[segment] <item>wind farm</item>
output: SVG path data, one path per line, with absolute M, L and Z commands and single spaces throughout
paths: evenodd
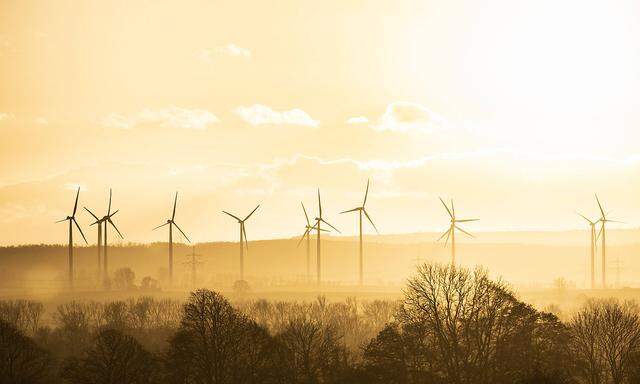
M 305 264 L 300 272 L 301 279 L 293 277 L 287 270 L 291 261 L 274 263 L 268 268 L 272 279 L 278 276 L 278 265 L 291 284 L 303 284 L 305 291 L 314 285 L 321 292 L 332 287 L 353 285 L 365 290 L 374 288 L 383 279 L 388 279 L 388 273 L 373 273 L 365 280 L 365 247 L 379 254 L 379 249 L 386 244 L 396 244 L 397 240 L 389 240 L 397 237 L 409 239 L 402 235 L 380 233 L 367 209 L 370 198 L 370 180 L 367 180 L 361 204 L 353 208 L 337 212 L 341 214 L 357 213 L 357 230 L 354 238 L 343 234 L 327 219 L 319 188 L 316 189 L 317 213 L 312 220 L 304 203 L 299 203 L 304 219 L 303 234 L 292 243 L 290 252 L 303 248 L 303 258 L 297 258 Z M 606 275 L 607 269 L 612 268 L 607 263 L 606 223 L 625 225 L 620 221 L 611 219 L 602 204 L 600 198 L 595 195 L 596 209 L 600 216 L 596 219 L 590 219 L 581 213 L 577 213 L 587 224 L 588 246 L 584 248 L 588 255 L 588 266 L 585 272 L 588 276 L 583 285 L 591 290 L 612 288 L 607 284 Z M 461 233 L 477 241 L 477 237 L 459 225 L 478 222 L 478 218 L 459 218 L 453 199 L 448 204 L 443 198 L 437 198 L 449 219 L 449 226 L 442 235 L 417 240 L 419 244 L 432 243 L 431 249 L 437 260 L 455 267 L 464 264 L 468 265 L 469 261 L 459 259 L 460 245 L 474 260 L 478 257 L 468 250 L 473 247 L 472 242 L 462 241 L 456 234 Z M 273 250 L 260 245 L 264 240 L 257 242 L 251 259 L 257 266 L 250 266 L 251 276 L 247 276 L 247 258 L 249 247 L 246 224 L 260 208 L 258 203 L 244 218 L 223 209 L 223 214 L 234 219 L 238 225 L 238 237 L 236 259 L 238 269 L 234 277 L 224 277 L 230 287 L 234 281 L 245 282 L 247 286 L 264 284 L 259 271 L 264 269 L 264 258 L 273 259 Z M 164 223 L 153 228 L 154 231 L 167 226 L 169 234 L 167 245 L 168 257 L 166 282 L 159 285 L 165 289 L 177 289 L 181 286 L 195 286 L 197 280 L 201 282 L 206 273 L 197 271 L 204 265 L 200 255 L 191 250 L 192 259 L 186 263 L 190 266 L 189 277 L 180 277 L 180 283 L 176 282 L 173 257 L 175 250 L 173 231 L 174 226 L 188 244 L 192 242 L 176 221 L 178 197 L 177 191 L 174 195 L 170 217 Z M 100 217 L 88 208 L 84 208 L 90 219 L 89 226 L 97 225 L 97 243 L 92 261 L 98 282 L 108 289 L 109 269 L 107 247 L 107 226 L 111 226 L 122 239 L 122 234 L 112 219 L 119 210 L 112 211 L 113 192 L 110 188 L 106 214 Z M 343 276 L 344 282 L 339 283 L 333 278 L 328 280 L 323 277 L 323 271 L 346 267 L 349 260 L 356 261 L 357 268 L 350 277 L 342 272 L 337 275 Z M 74 264 L 78 262 L 74 254 L 78 249 L 69 233 L 67 283 L 69 287 L 73 288 Z M 334 247 L 338 244 L 352 244 L 357 246 L 356 258 L 340 251 L 341 256 L 337 260 L 326 247 Z M 71 230 L 77 230 L 87 242 L 76 217 L 80 189 L 76 193 L 72 214 L 58 222 L 69 221 Z M 364 237 L 363 223 L 366 219 L 375 233 Z M 449 248 L 449 257 L 444 257 L 436 244 L 444 239 L 444 249 Z M 379 265 L 381 261 L 378 256 L 372 265 Z M 201 241 L 191 246 L 202 245 L 211 242 Z M 224 266 L 224 274 L 234 275 Z M 596 284 L 597 274 L 600 274 L 600 284 Z M 161 263 L 156 262 L 157 268 L 164 268 Z M 311 272 L 315 260 L 315 275 Z M 206 252 L 214 257 L 217 252 Z M 481 238 L 487 235 L 481 231 Z M 600 266 L 596 271 L 597 260 Z M 619 261 L 619 252 L 615 256 Z M 315 239 L 315 247 L 311 246 Z
M 450 384 L 639 384 L 640 380 L 640 50 L 640 3 L 633 0 L 602 1 L 417 0 L 379 1 L 105 1 L 38 0 L 0 2 L 0 384 Z

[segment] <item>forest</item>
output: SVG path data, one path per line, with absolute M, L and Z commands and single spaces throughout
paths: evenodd
M 612 299 L 591 299 L 562 322 L 555 314 L 541 311 L 522 301 L 506 283 L 490 278 L 483 268 L 470 269 L 427 263 L 419 266 L 404 288 L 401 300 L 358 301 L 354 298 L 333 302 L 320 295 L 313 301 L 229 300 L 215 291 L 200 289 L 192 292 L 186 301 L 141 297 L 112 301 L 71 301 L 59 304 L 49 312 L 41 302 L 26 300 L 7 300 L 0 302 L 0 384 L 67 383 L 73 384 L 96 383 L 144 384 L 159 383 L 395 383 L 399 384 L 480 383 L 563 383 L 616 384 L 640 382 L 640 308 L 635 302 Z

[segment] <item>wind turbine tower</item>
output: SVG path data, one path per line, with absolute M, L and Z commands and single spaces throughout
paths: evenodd
M 456 216 L 454 204 L 453 200 L 451 200 L 451 207 L 449 208 L 442 198 L 439 199 L 445 208 L 450 218 L 450 228 L 437 240 L 439 241 L 446 236 L 445 248 L 447 244 L 450 237 L 451 239 L 451 264 L 455 265 L 456 260 L 455 255 L 456 248 L 455 247 L 455 231 L 458 230 L 463 233 L 471 237 L 475 237 L 470 233 L 464 230 L 456 224 L 460 223 L 477 221 L 480 219 L 458 219 Z
M 169 282 L 171 286 L 173 283 L 173 227 L 174 225 L 189 243 L 191 242 L 188 237 L 182 230 L 175 221 L 176 210 L 177 204 L 177 191 L 175 194 L 173 209 L 171 218 L 164 223 L 152 229 L 155 230 L 165 226 L 169 224 L 169 261 L 168 259 L 169 267 Z
M 321 231 L 322 233 L 321 223 L 324 223 L 335 230 L 339 233 L 341 232 L 338 229 L 323 219 L 322 214 L 322 207 L 321 202 L 320 191 L 318 188 L 318 202 L 319 216 L 314 219 L 316 223 L 314 226 L 316 230 L 317 234 L 317 285 L 319 286 L 321 283 Z
M 303 240 L 306 240 L 306 271 L 307 269 L 306 280 L 308 284 L 311 280 L 310 249 L 310 232 L 316 229 L 315 226 L 312 226 L 309 219 L 306 209 L 303 203 L 301 202 L 302 207 L 305 217 L 306 221 L 305 230 L 299 241 L 297 245 L 299 248 L 299 246 Z M 320 231 L 329 232 L 323 229 Z
M 591 289 L 595 289 L 595 256 L 597 243 L 596 228 L 597 223 L 601 220 L 593 221 L 579 213 L 577 214 L 586 220 L 590 228 L 590 263 L 591 271 L 590 269 L 591 285 Z
M 248 254 L 248 243 L 246 234 L 245 223 L 261 205 L 257 205 L 244 219 L 241 219 L 237 216 L 230 213 L 226 211 L 221 211 L 224 213 L 237 220 L 239 225 L 240 239 L 239 246 L 240 268 L 240 280 L 244 282 L 244 249 L 246 246 Z
M 68 262 L 68 279 L 69 287 L 73 289 L 74 281 L 74 266 L 73 243 L 73 226 L 74 224 L 82 236 L 86 244 L 88 244 L 86 239 L 79 225 L 76 220 L 75 215 L 77 211 L 78 201 L 79 197 L 80 187 L 78 187 L 76 197 L 72 214 L 63 219 L 56 222 L 57 223 L 68 221 Z
M 362 230 L 363 228 L 363 213 L 367 219 L 373 227 L 377 233 L 379 233 L 377 228 L 373 222 L 365 208 L 366 203 L 368 194 L 369 186 L 369 181 L 368 179 L 364 197 L 362 205 L 352 209 L 341 212 L 341 214 L 352 212 L 358 212 L 359 218 L 359 285 L 362 286 L 363 284 L 363 234 Z
M 596 193 L 595 197 L 597 204 L 601 214 L 601 218 L 599 220 L 601 224 L 599 235 L 602 239 L 601 247 L 602 257 L 602 287 L 605 288 L 607 287 L 606 282 L 606 223 L 610 222 L 617 223 L 621 223 L 618 221 L 608 219 L 606 214 L 600 201 Z

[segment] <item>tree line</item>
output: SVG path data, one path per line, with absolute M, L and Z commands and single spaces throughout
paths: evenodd
M 58 306 L 53 317 L 55 327 L 41 326 L 42 304 L 26 301 L 0 301 L 0 383 L 182 383 L 387 383 L 418 384 L 561 383 L 616 384 L 640 382 L 640 308 L 633 302 L 620 302 L 614 299 L 589 301 L 565 323 L 552 314 L 540 311 L 521 301 L 503 282 L 490 279 L 484 269 L 470 270 L 434 264 L 423 264 L 408 282 L 400 301 L 375 301 L 359 303 L 354 299 L 332 303 L 320 297 L 314 302 L 273 302 L 262 300 L 233 304 L 217 292 L 203 289 L 192 292 L 186 303 L 145 297 L 108 303 L 72 302 Z

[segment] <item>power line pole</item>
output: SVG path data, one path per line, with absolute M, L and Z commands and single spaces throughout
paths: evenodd
M 616 267 L 616 287 L 619 288 L 620 288 L 620 271 L 621 263 L 619 255 L 617 255 L 615 263 L 614 263 Z
M 191 282 L 192 288 L 196 288 L 197 278 L 196 280 L 197 274 L 196 276 L 197 269 L 196 267 L 203 264 L 203 262 L 198 258 L 203 255 L 195 253 L 195 246 L 192 247 L 192 251 L 191 253 L 186 255 L 186 256 L 191 258 L 183 264 L 185 264 L 191 267 Z

